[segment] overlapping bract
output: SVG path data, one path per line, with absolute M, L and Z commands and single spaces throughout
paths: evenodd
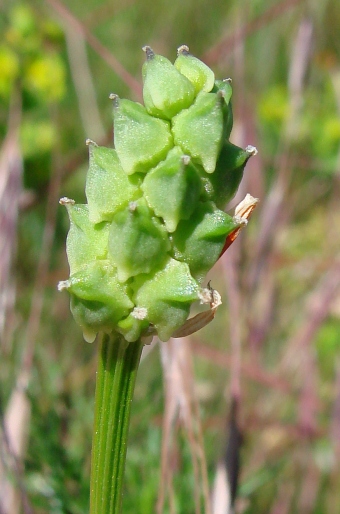
M 187 320 L 191 304 L 201 298 L 201 283 L 218 258 L 228 235 L 239 227 L 240 221 L 222 211 L 238 189 L 246 162 L 253 153 L 252 147 L 242 150 L 228 141 L 232 126 L 231 91 L 230 81 L 215 80 L 212 70 L 181 46 L 174 65 L 165 57 L 155 54 L 150 47 L 144 47 L 146 61 L 143 67 L 143 91 L 144 105 L 112 95 L 114 127 L 114 149 L 100 147 L 89 140 L 90 164 L 86 182 L 87 205 L 75 205 L 73 201 L 64 199 L 70 218 L 70 229 L 67 240 L 67 251 L 70 268 L 70 278 L 60 284 L 60 289 L 67 289 L 71 296 L 71 309 L 87 340 L 92 341 L 98 331 L 120 331 L 129 342 L 135 341 L 153 327 L 164 342 Z

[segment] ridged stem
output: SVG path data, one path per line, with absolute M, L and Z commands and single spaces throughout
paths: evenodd
M 91 475 L 90 514 L 120 514 L 122 506 L 122 493 L 131 405 L 137 372 L 143 345 L 140 341 L 129 343 L 119 334 L 108 335 L 104 333 L 100 345 L 96 384 L 94 430 L 93 435 L 91 465 Z

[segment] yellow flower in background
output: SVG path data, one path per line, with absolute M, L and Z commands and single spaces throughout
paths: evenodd
M 45 100 L 50 101 L 56 101 L 60 100 L 64 97 L 66 90 L 65 88 L 66 72 L 63 62 L 57 54 L 38 56 L 28 67 L 25 76 L 25 85 L 30 91 Z
M 5 98 L 9 96 L 13 86 L 14 81 L 15 81 L 19 74 L 19 61 L 18 57 L 15 52 L 8 47 L 3 44 L 0 48 L 0 71 L 1 69 L 0 78 L 0 96 Z

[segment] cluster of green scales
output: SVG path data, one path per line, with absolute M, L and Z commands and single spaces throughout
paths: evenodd
M 70 279 L 59 283 L 59 290 L 67 289 L 71 298 L 71 310 L 87 341 L 93 341 L 97 333 L 119 331 L 129 343 L 156 333 L 161 340 L 167 341 L 188 319 L 190 307 L 194 301 L 206 301 L 206 290 L 202 285 L 205 276 L 219 258 L 228 236 L 244 223 L 244 219 L 224 213 L 225 206 L 236 193 L 247 161 L 256 151 L 255 147 L 239 148 L 228 141 L 233 121 L 230 99 L 232 92 L 230 80 L 216 80 L 212 70 L 191 54 L 186 46 L 181 46 L 174 64 L 164 57 L 154 53 L 150 47 L 145 47 L 146 61 L 143 66 L 143 91 L 144 105 L 113 95 L 114 149 L 99 146 L 89 140 L 90 162 L 86 182 L 87 204 L 78 204 L 65 198 L 60 201 L 67 207 L 70 220 L 70 228 L 67 239 L 67 253 L 70 269 Z

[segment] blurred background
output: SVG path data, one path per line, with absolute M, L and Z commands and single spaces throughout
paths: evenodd
M 5 0 L 0 9 L 0 502 L 0 514 L 38 513 L 81 514 L 88 512 L 90 458 L 97 345 L 86 344 L 69 311 L 67 293 L 57 293 L 56 284 L 69 276 L 64 247 L 69 219 L 57 200 L 63 195 L 85 203 L 84 186 L 88 160 L 85 138 L 112 146 L 111 93 L 140 101 L 144 44 L 174 61 L 177 47 L 184 43 L 213 69 L 218 78 L 232 77 L 235 124 L 230 141 L 241 146 L 255 145 L 260 153 L 248 163 L 240 191 L 227 209 L 232 211 L 247 192 L 261 200 L 248 226 L 208 276 L 224 300 L 213 323 L 188 339 L 179 339 L 146 348 L 140 367 L 133 406 L 123 511 L 128 513 L 229 514 L 239 468 L 238 492 L 233 511 L 246 514 L 319 514 L 340 512 L 340 171 L 340 8 L 330 0 L 190 0 L 156 1 L 34 0 L 20 2 Z

